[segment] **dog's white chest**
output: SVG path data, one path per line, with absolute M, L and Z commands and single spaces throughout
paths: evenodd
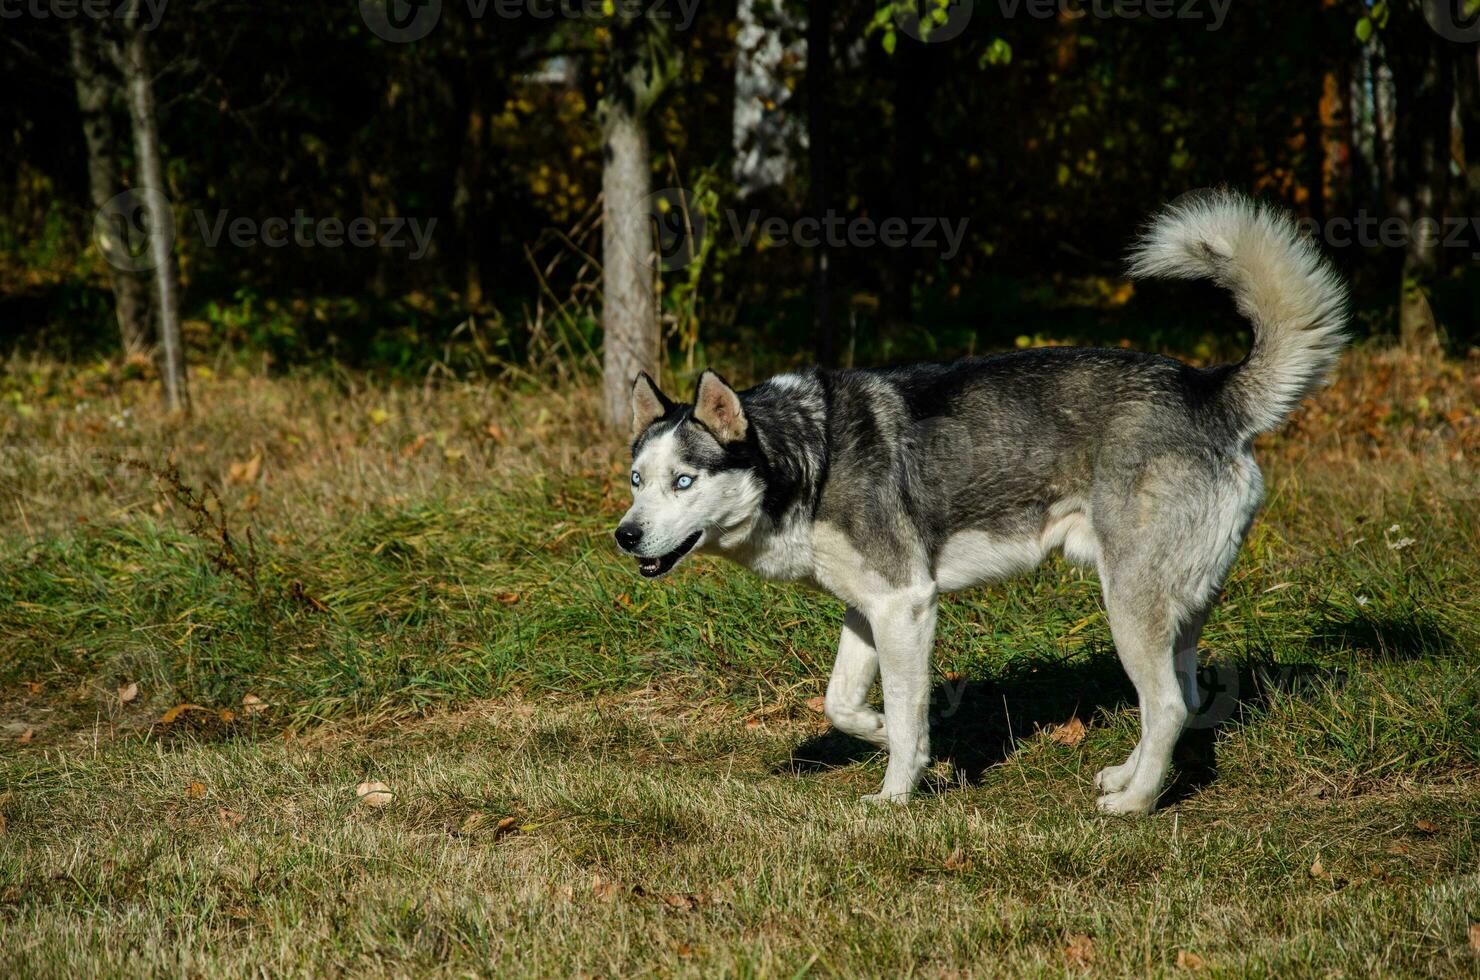
M 779 527 L 758 529 L 740 546 L 731 553 L 731 557 L 764 579 L 791 581 L 812 579 L 813 549 L 810 521 L 795 519 L 784 523 Z

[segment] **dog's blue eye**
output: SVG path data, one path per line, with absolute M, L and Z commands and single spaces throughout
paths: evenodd
M 680 475 L 675 481 L 674 485 L 676 489 L 681 490 L 686 489 L 692 485 L 694 481 L 694 477 L 690 475 Z
M 639 472 L 633 471 L 631 475 L 631 484 L 634 488 L 640 486 L 641 482 L 641 478 Z

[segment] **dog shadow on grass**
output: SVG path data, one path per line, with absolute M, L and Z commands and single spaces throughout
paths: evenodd
M 1091 725 L 1109 714 L 1136 706 L 1135 691 L 1112 654 L 1071 662 L 1039 662 L 1019 667 L 997 678 L 944 680 L 932 691 L 931 740 L 933 760 L 949 762 L 955 778 L 949 784 L 936 781 L 935 790 L 954 784 L 977 785 L 988 771 L 1010 759 L 1024 742 L 1076 719 Z M 1216 737 L 1219 730 L 1262 710 L 1277 692 L 1298 692 L 1343 683 L 1343 673 L 1312 664 L 1279 664 L 1272 661 L 1237 664 L 1203 664 L 1198 680 L 1205 699 L 1177 746 L 1173 780 L 1161 798 L 1162 807 L 1185 799 L 1217 779 Z M 775 769 L 776 773 L 805 776 L 843 767 L 875 757 L 878 748 L 833 729 L 801 742 Z M 1104 764 L 1120 761 L 1134 743 L 1119 748 Z

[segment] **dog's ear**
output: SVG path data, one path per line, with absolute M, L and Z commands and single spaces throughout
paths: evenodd
M 634 439 L 653 423 L 665 414 L 673 404 L 661 391 L 653 380 L 644 372 L 640 372 L 633 383 L 631 398 L 632 412 L 632 427 L 631 434 Z
M 723 443 L 744 440 L 748 425 L 738 394 L 711 370 L 705 370 L 699 379 L 693 414 L 694 418 L 705 426 Z

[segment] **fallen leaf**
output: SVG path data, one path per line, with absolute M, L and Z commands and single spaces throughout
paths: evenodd
M 475 812 L 467 816 L 460 825 L 458 832 L 465 835 L 473 833 L 478 827 L 482 825 L 486 819 L 486 814 L 479 812 Z
M 672 908 L 682 911 L 691 911 L 701 903 L 698 895 L 678 893 L 663 895 L 662 902 Z
M 1195 971 L 1203 969 L 1205 965 L 1203 958 L 1197 954 L 1186 950 L 1179 950 L 1176 959 L 1176 964 L 1179 968 L 1189 970 Z
M 514 604 L 520 601 L 521 595 L 515 592 L 498 593 L 494 598 L 498 602 L 502 604 Z
M 36 695 L 41 693 L 45 685 L 45 681 L 30 681 L 25 683 L 31 695 Z
M 204 784 L 198 781 L 193 781 L 185 788 L 185 795 L 189 798 L 201 798 L 206 795 L 207 789 Z
M 1424 819 L 1416 820 L 1415 826 L 1417 830 L 1425 834 L 1436 834 L 1439 830 L 1438 825 L 1431 821 Z
M 1470 924 L 1468 932 L 1468 937 L 1469 945 L 1472 951 L 1480 955 L 1480 922 Z M 0 817 L 0 831 L 3 831 L 3 817 Z
M 125 704 L 132 702 L 137 698 L 139 691 L 139 687 L 137 682 L 133 682 L 119 687 L 117 693 L 120 703 Z
M 260 473 L 262 462 L 262 457 L 260 453 L 243 462 L 230 464 L 228 471 L 228 481 L 233 483 L 248 484 L 256 481 Z
M 4 835 L 6 831 L 7 819 L 4 813 L 0 813 L 0 835 Z M 1472 931 L 1472 937 L 1473 935 L 1473 929 Z
M 376 781 L 364 781 L 356 786 L 356 794 L 360 801 L 366 805 L 373 807 L 383 807 L 391 802 L 394 795 L 388 786 L 382 782 Z
M 241 704 L 243 713 L 249 715 L 258 714 L 268 709 L 268 704 L 254 694 L 248 693 L 243 696 Z
M 969 868 L 971 862 L 965 855 L 962 846 L 958 844 L 943 864 L 947 870 L 956 871 L 960 871 Z
M 209 711 L 210 709 L 191 703 L 181 703 L 167 710 L 159 719 L 160 724 L 168 725 L 173 723 L 179 719 L 184 712 L 189 711 Z
M 619 889 L 618 885 L 614 882 L 602 880 L 598 875 L 593 882 L 593 890 L 597 898 L 602 901 L 607 902 L 613 901 L 616 899 Z
M 1065 957 L 1070 967 L 1087 968 L 1095 962 L 1095 953 L 1093 940 L 1090 936 L 1083 934 L 1070 934 L 1069 943 L 1064 952 Z
M 17 737 L 17 742 L 20 744 L 28 744 L 34 739 L 34 728 L 28 728 Z
M 963 679 L 964 675 L 957 671 L 949 670 L 944 673 L 945 680 L 951 683 L 958 683 Z
M 821 695 L 809 699 L 805 702 L 807 707 L 811 710 L 817 713 L 824 713 L 826 701 L 825 696 Z
M 232 709 L 220 709 L 217 713 L 219 720 L 224 724 L 229 724 L 235 720 L 236 714 Z
M 517 818 L 510 816 L 501 819 L 495 827 L 493 832 L 496 838 L 517 830 Z
M 1310 877 L 1321 879 L 1329 879 L 1330 875 L 1325 869 L 1320 859 L 1318 857 L 1310 867 L 1309 871 Z
M 244 819 L 243 815 L 224 807 L 219 807 L 217 812 L 220 819 L 226 826 L 234 828 L 240 825 Z
M 1049 734 L 1050 740 L 1058 744 L 1070 747 L 1078 745 L 1084 739 L 1086 732 L 1085 724 L 1076 716 L 1065 723 L 1054 727 Z

